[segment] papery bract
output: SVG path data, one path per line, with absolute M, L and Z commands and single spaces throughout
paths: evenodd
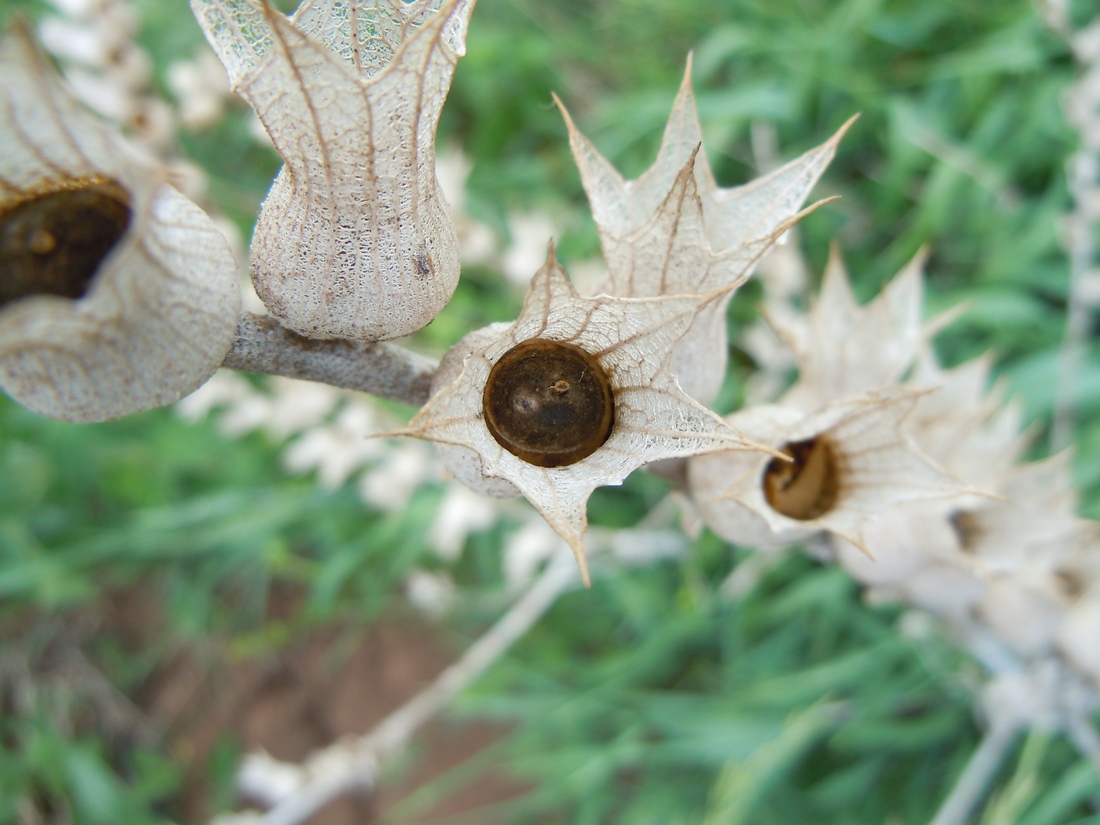
M 219 367 L 232 341 L 241 302 L 234 259 L 223 236 L 205 213 L 164 182 L 165 172 L 80 108 L 39 54 L 28 31 L 17 25 L 0 40 L 0 244 L 4 283 L 0 285 L 0 386 L 20 403 L 41 414 L 70 421 L 101 421 L 172 403 L 198 388 Z
M 465 53 L 466 31 L 474 0 L 455 0 L 408 3 L 392 0 L 307 0 L 289 20 L 264 0 L 191 0 L 205 34 L 226 67 L 233 87 L 255 110 L 285 162 L 259 214 L 251 251 L 252 276 L 257 292 L 271 313 L 288 327 L 307 337 L 385 340 L 409 334 L 429 323 L 448 301 L 457 284 L 460 268 L 456 233 L 435 174 L 435 138 L 439 115 L 458 59 Z
M 737 286 L 750 276 L 757 261 L 803 214 L 799 209 L 834 154 L 839 141 L 851 124 L 851 119 L 827 142 L 774 172 L 743 186 L 726 189 L 718 187 L 701 146 L 702 136 L 691 86 L 690 58 L 656 160 L 646 174 L 627 182 L 578 130 L 559 100 L 569 131 L 571 145 L 598 229 L 610 277 L 600 291 L 623 297 L 652 297 L 669 294 L 701 294 Z M 707 405 L 716 397 L 726 371 L 727 346 L 725 314 L 732 291 L 702 311 L 677 348 L 672 367 L 686 393 Z
M 822 282 L 820 292 L 807 315 L 788 313 L 781 317 L 771 314 L 769 320 L 794 354 L 799 372 L 798 380 L 782 398 L 781 404 L 810 412 L 827 403 L 862 392 L 898 384 L 914 361 L 925 338 L 922 320 L 922 270 L 925 254 L 919 254 L 867 306 L 858 306 L 852 291 L 848 275 L 838 251 L 834 248 Z

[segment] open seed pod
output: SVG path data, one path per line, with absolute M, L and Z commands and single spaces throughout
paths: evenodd
M 103 421 L 174 402 L 199 387 L 219 365 L 230 347 L 241 303 L 235 265 L 228 245 L 208 216 L 164 181 L 162 172 L 78 106 L 41 55 L 26 28 L 18 24 L 0 38 L 0 388 L 27 407 L 50 417 L 79 422 Z
M 702 136 L 691 85 L 690 57 L 655 163 L 641 177 L 627 182 L 578 130 L 563 105 L 558 101 L 569 131 L 571 146 L 595 219 L 610 277 L 600 290 L 621 297 L 653 297 L 669 294 L 702 294 L 739 285 L 750 276 L 758 260 L 802 215 L 800 207 L 835 153 L 837 145 L 851 124 L 851 120 L 825 143 L 779 169 L 744 186 L 725 189 L 718 187 L 701 146 Z M 716 397 L 726 372 L 727 347 L 725 314 L 732 291 L 700 313 L 678 346 L 672 367 L 686 393 L 706 405 Z
M 475 0 L 454 0 L 407 3 L 396 0 L 306 0 L 290 20 L 264 0 L 191 0 L 204 33 L 226 67 L 233 88 L 252 105 L 285 162 L 260 210 L 251 248 L 252 277 L 257 292 L 273 316 L 302 336 L 377 341 L 405 336 L 428 324 L 449 300 L 457 284 L 460 268 L 457 237 L 435 174 L 436 127 L 457 60 L 465 53 L 466 28 Z
M 951 503 L 941 500 L 907 502 L 891 507 L 878 518 L 865 521 L 861 535 L 865 550 L 844 539 L 833 541 L 837 561 L 856 580 L 867 586 L 895 586 L 906 583 L 926 568 L 939 564 L 967 566 L 965 558 L 960 555 L 958 535 L 947 517 Z
M 620 484 L 632 470 L 653 461 L 720 450 L 757 448 L 714 414 L 686 396 L 669 370 L 672 350 L 700 308 L 721 295 L 646 299 L 584 298 L 577 294 L 551 248 L 546 265 L 534 276 L 520 317 L 512 324 L 495 325 L 467 336 L 447 359 L 433 396 L 399 434 L 431 439 L 444 447 L 440 452 L 450 472 L 472 487 L 499 495 L 511 492 L 502 482 L 525 496 L 572 547 L 587 581 L 584 542 L 587 500 L 596 487 Z
M 833 403 L 808 416 L 783 406 L 760 406 L 727 416 L 730 426 L 794 459 L 790 461 L 744 453 L 715 453 L 691 459 L 688 463 L 689 491 L 709 528 L 727 540 L 740 545 L 774 545 L 800 540 L 823 529 L 863 547 L 862 526 L 886 508 L 901 502 L 957 495 L 968 488 L 929 463 L 900 431 L 900 423 L 916 402 L 918 393 L 899 387 L 865 393 Z
M 1002 498 L 964 499 L 948 515 L 959 538 L 961 554 L 993 575 L 1043 575 L 1074 580 L 1093 577 L 1095 548 L 1100 545 L 1100 524 L 1076 517 L 1077 494 L 1069 477 L 1069 451 L 1038 461 L 1021 464 L 1009 470 L 993 488 Z

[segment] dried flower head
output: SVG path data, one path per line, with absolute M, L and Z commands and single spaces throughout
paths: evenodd
M 192 7 L 208 39 L 227 69 L 232 87 L 252 105 L 285 162 L 260 212 L 252 244 L 251 263 L 255 289 L 271 313 L 287 326 L 306 337 L 386 340 L 410 334 L 430 322 L 449 300 L 459 277 L 458 241 L 435 172 L 435 134 L 456 61 L 464 54 L 466 31 L 474 0 L 306 0 L 290 20 L 272 8 L 268 0 L 192 0 Z
M 235 263 L 225 240 L 207 215 L 163 181 L 164 173 L 79 108 L 39 53 L 28 31 L 18 24 L 0 39 L 0 304 L 0 387 L 30 409 L 48 416 L 73 421 L 101 421 L 174 402 L 199 387 L 220 364 L 231 344 L 240 305 Z
M 598 229 L 610 276 L 601 290 L 620 297 L 654 297 L 667 294 L 702 294 L 739 285 L 750 276 L 759 258 L 806 213 L 798 211 L 829 162 L 852 119 L 825 143 L 783 167 L 742 187 L 719 188 L 702 149 L 702 135 L 691 85 L 691 59 L 672 110 L 655 164 L 639 178 L 627 182 L 578 130 L 561 102 L 557 101 L 566 120 L 572 148 Z M 733 289 L 702 311 L 677 348 L 672 369 L 689 395 L 705 404 L 714 400 L 725 376 L 727 351 L 725 313 Z
M 739 431 L 791 457 L 791 462 L 747 453 L 718 453 L 696 457 L 688 462 L 689 491 L 709 527 L 722 537 L 737 544 L 775 545 L 800 540 L 823 529 L 863 547 L 862 526 L 887 507 L 900 502 L 955 495 L 966 488 L 928 462 L 900 430 L 901 421 L 917 401 L 918 394 L 902 387 L 872 391 L 836 402 L 808 416 L 785 406 L 758 406 L 727 416 L 727 422 Z
M 498 495 L 523 494 L 572 547 L 587 582 L 584 542 L 587 499 L 596 487 L 620 484 L 631 471 L 653 461 L 722 449 L 754 449 L 758 448 L 682 391 L 669 369 L 674 346 L 701 307 L 720 299 L 721 294 L 640 299 L 578 296 L 551 249 L 545 266 L 535 275 L 519 318 L 513 324 L 497 324 L 470 334 L 444 359 L 432 398 L 400 433 L 436 441 L 446 467 L 468 486 Z

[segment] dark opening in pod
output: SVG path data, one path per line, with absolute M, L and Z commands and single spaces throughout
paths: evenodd
M 795 520 L 812 520 L 825 514 L 835 506 L 840 490 L 840 467 L 835 448 L 825 436 L 819 436 L 808 440 L 788 443 L 780 447 L 780 451 L 790 456 L 793 461 L 784 461 L 778 458 L 772 459 L 765 470 L 763 482 L 765 496 L 772 509 Z
M 572 464 L 590 455 L 608 439 L 614 423 L 614 402 L 610 379 L 594 357 L 577 346 L 544 339 L 532 339 L 518 344 L 503 355 L 491 369 L 483 395 L 484 418 L 489 431 L 501 446 L 526 462 L 542 467 L 558 467 Z
M 19 199 L 9 205 L 0 204 L 0 306 L 29 296 L 46 295 L 77 299 L 84 295 L 101 263 L 119 241 L 129 226 L 131 218 L 128 193 L 120 186 L 108 180 L 66 181 L 63 186 Z

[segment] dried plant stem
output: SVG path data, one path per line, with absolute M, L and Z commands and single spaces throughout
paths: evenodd
M 221 819 L 222 824 L 236 821 L 277 825 L 299 825 L 328 803 L 343 794 L 372 787 L 384 763 L 403 748 L 417 731 L 451 702 L 454 697 L 489 668 L 544 615 L 560 595 L 579 582 L 577 568 L 570 553 L 561 552 L 522 596 L 455 664 L 448 668 L 430 685 L 361 738 L 335 744 L 314 753 L 299 770 L 306 779 L 301 786 L 260 817 Z M 281 768 L 295 770 L 294 765 Z
M 942 805 L 930 825 L 964 825 L 990 784 L 1015 741 L 1021 728 L 1015 722 L 994 723 L 986 733 L 949 796 Z
M 304 338 L 288 330 L 269 317 L 243 313 L 239 319 L 235 338 L 222 366 L 241 371 L 276 375 L 312 381 L 372 394 L 416 406 L 424 404 L 429 397 L 432 378 L 438 365 L 434 360 L 389 343 L 361 343 L 342 340 L 317 340 Z

